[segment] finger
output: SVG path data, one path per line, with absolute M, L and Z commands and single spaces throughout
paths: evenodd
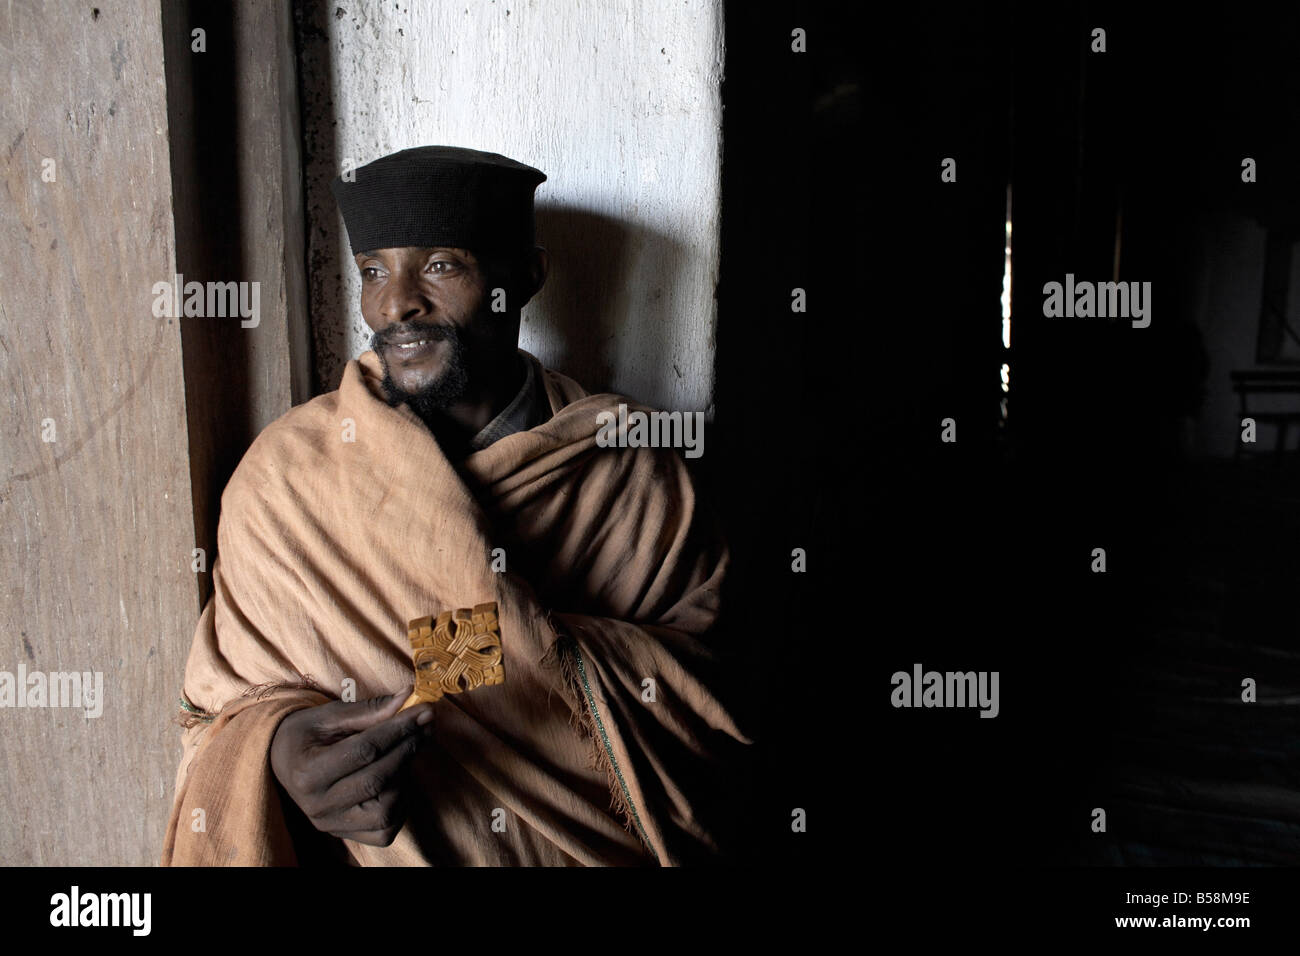
M 407 816 L 405 801 L 399 788 L 394 787 L 380 793 L 377 797 L 313 821 L 317 828 L 333 833 L 344 831 L 367 831 L 400 828 Z
M 417 752 L 424 735 L 418 734 L 406 737 L 372 763 L 337 780 L 325 793 L 315 807 L 317 816 L 323 817 L 338 813 L 377 798 L 382 793 L 392 788 L 412 756 Z
M 386 847 L 392 844 L 401 828 L 394 829 L 363 831 L 331 832 L 331 835 L 340 839 L 347 839 L 356 842 L 379 847 Z
M 388 719 L 374 727 L 331 744 L 322 750 L 314 768 L 315 774 L 313 781 L 317 790 L 326 790 L 349 775 L 372 765 L 390 751 L 409 740 L 418 743 L 422 727 L 433 718 L 433 705 L 425 703 Z
M 317 738 L 327 742 L 362 732 L 390 717 L 397 712 L 413 690 L 413 685 L 408 684 L 406 688 L 390 695 L 381 696 L 358 702 L 335 701 L 313 708 L 313 729 Z

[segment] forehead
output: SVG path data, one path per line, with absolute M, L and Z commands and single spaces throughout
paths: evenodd
M 355 254 L 354 258 L 358 261 L 367 258 L 376 258 L 388 260 L 423 258 L 438 252 L 450 253 L 471 261 L 476 261 L 477 258 L 472 251 L 464 248 L 444 246 L 406 246 L 367 250 Z

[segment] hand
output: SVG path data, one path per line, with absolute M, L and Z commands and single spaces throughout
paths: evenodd
M 281 721 L 271 744 L 271 765 L 278 782 L 317 829 L 336 837 L 376 846 L 390 846 L 406 820 L 403 796 L 406 765 L 428 734 L 426 727 L 433 718 L 433 704 L 425 702 L 397 714 L 411 691 L 354 703 L 336 701 L 295 711 Z

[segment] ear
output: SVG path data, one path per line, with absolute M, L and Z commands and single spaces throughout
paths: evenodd
M 535 246 L 528 254 L 525 260 L 522 281 L 523 305 L 531 300 L 543 287 L 547 278 L 549 270 L 549 254 L 543 247 Z

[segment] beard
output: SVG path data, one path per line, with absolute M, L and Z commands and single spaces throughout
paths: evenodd
M 393 324 L 372 336 L 371 347 L 380 356 L 384 371 L 382 386 L 389 405 L 396 406 L 406 402 L 420 418 L 427 420 L 461 400 L 468 392 L 470 380 L 469 365 L 469 350 L 457 327 L 453 325 L 408 323 Z M 401 388 L 392 379 L 384 351 L 389 343 L 387 334 L 391 330 L 395 332 L 419 332 L 423 338 L 448 342 L 450 347 L 443 372 L 414 394 Z

